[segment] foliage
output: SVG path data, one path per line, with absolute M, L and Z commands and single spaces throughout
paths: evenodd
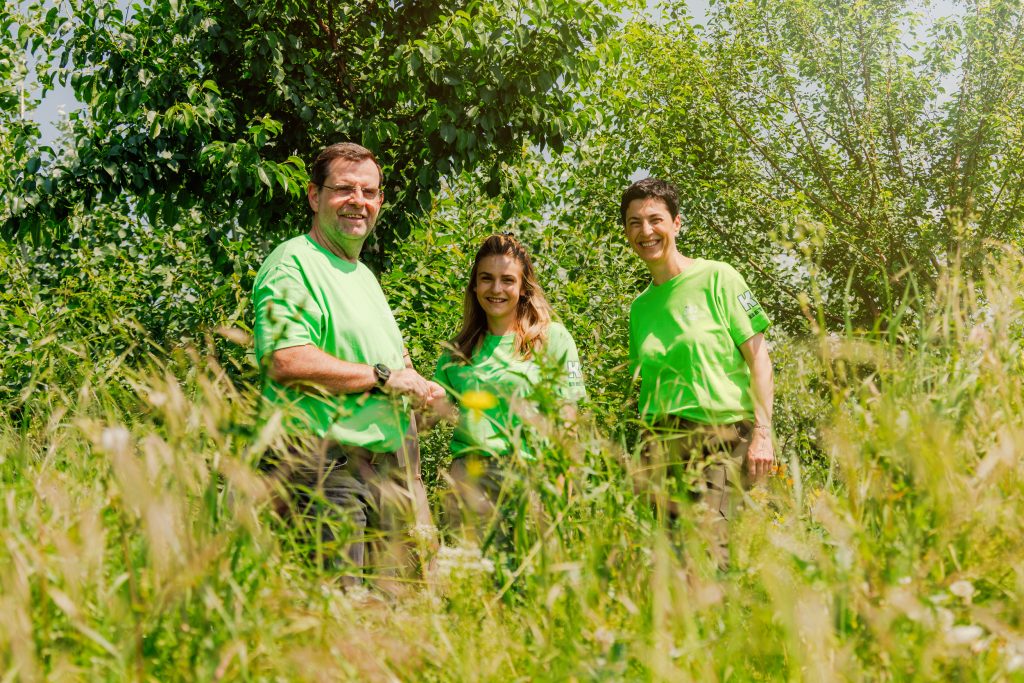
M 1024 67 L 1020 45 L 1024 16 L 1019 2 L 965 3 L 944 17 L 929 3 L 790 2 L 717 2 L 710 9 L 707 27 L 693 25 L 684 2 L 660 2 L 654 16 L 638 14 L 622 35 L 622 59 L 598 78 L 603 125 L 592 133 L 593 143 L 619 154 L 584 172 L 620 177 L 639 169 L 673 180 L 679 187 L 687 233 L 682 248 L 735 263 L 761 293 L 785 328 L 798 332 L 808 314 L 802 293 L 820 287 L 823 321 L 831 329 L 848 323 L 866 329 L 889 324 L 885 317 L 914 295 L 913 288 L 934 288 L 941 269 L 956 260 L 976 276 L 992 239 L 1021 245 L 1023 219 L 1021 162 Z
M 9 275 L 9 286 L 0 292 L 0 330 L 7 343 L 0 359 L 0 403 L 13 414 L 21 415 L 24 407 L 50 410 L 54 394 L 80 383 L 83 377 L 113 374 L 123 364 L 132 367 L 156 349 L 187 346 L 205 348 L 218 327 L 233 327 L 244 335 L 251 327 L 250 291 L 239 274 L 225 275 L 212 266 L 195 214 L 171 226 L 153 228 L 133 217 L 127 206 L 109 206 L 72 221 L 63 240 L 47 249 L 0 242 L 0 270 Z M 250 376 L 253 369 L 238 346 L 218 340 L 222 358 L 238 379 Z M 257 258 L 247 240 L 232 242 L 230 255 L 238 264 L 237 273 L 245 274 Z
M 38 134 L 38 126 L 26 115 L 36 106 L 36 99 L 25 83 L 29 70 L 28 61 L 22 48 L 25 35 L 32 25 L 32 17 L 19 14 L 11 7 L 6 4 L 0 11 L 0 193 L 6 196 L 17 186 L 18 170 L 30 161 Z M 10 212 L 4 207 L 0 207 L 0 220 L 6 219 Z
M 1007 0 L 968 6 L 950 18 L 930 22 L 901 3 L 719 2 L 706 29 L 692 26 L 681 3 L 664 3 L 659 21 L 637 12 L 620 38 L 600 47 L 618 6 L 558 0 L 527 9 L 513 3 L 298 5 L 281 2 L 160 2 L 134 7 L 84 0 L 66 5 L 25 4 L 0 14 L 0 176 L 9 240 L 0 241 L 0 339 L 0 480 L 0 666 L 10 678 L 433 680 L 1024 680 L 1021 450 L 1024 446 L 1024 263 L 1020 258 L 1020 7 Z M 259 406 L 247 344 L 253 271 L 279 238 L 306 229 L 304 162 L 314 147 L 346 135 L 380 147 L 390 185 L 381 231 L 390 237 L 382 280 L 417 367 L 426 375 L 461 318 L 461 297 L 476 245 L 488 233 L 512 229 L 529 247 L 547 295 L 580 347 L 589 396 L 574 433 L 560 428 L 540 386 L 541 414 L 529 418 L 540 461 L 509 461 L 506 500 L 514 533 L 482 550 L 448 534 L 429 583 L 415 576 L 400 595 L 340 590 L 336 575 L 309 561 L 309 530 L 270 511 L 271 489 L 254 464 L 281 437 L 277 421 Z M 752 490 L 733 532 L 733 567 L 721 574 L 711 564 L 691 510 L 663 525 L 633 490 L 633 388 L 625 369 L 627 306 L 648 280 L 622 238 L 617 199 L 630 177 L 646 171 L 674 180 L 681 189 L 686 253 L 729 261 L 743 272 L 780 325 L 773 337 L 779 470 L 766 487 Z M 18 91 L 32 52 L 41 83 L 70 78 L 89 110 L 70 123 L 72 146 L 57 154 L 36 147 L 32 93 Z M 435 503 L 445 494 L 446 431 L 424 437 L 425 473 Z M 42 244 L 27 241 L 34 220 Z
M 43 73 L 43 83 L 70 82 L 89 113 L 73 118 L 73 147 L 55 158 L 31 159 L 20 176 L 21 193 L 11 195 L 7 236 L 33 236 L 37 242 L 59 239 L 67 217 L 127 194 L 137 214 L 172 225 L 184 210 L 202 209 L 215 266 L 229 272 L 232 263 L 220 252 L 232 235 L 269 227 L 278 238 L 306 220 L 297 198 L 305 191 L 307 161 L 321 146 L 344 139 L 360 141 L 379 152 L 386 173 L 393 220 L 383 236 L 408 234 L 408 218 L 428 206 L 442 176 L 468 168 L 493 168 L 527 140 L 559 150 L 587 119 L 570 87 L 596 67 L 598 58 L 588 48 L 603 38 L 615 21 L 615 3 L 556 0 L 528 7 L 515 2 L 390 2 L 370 0 L 343 6 L 331 2 L 297 3 L 274 0 L 179 2 L 164 0 L 124 10 L 115 0 L 79 0 L 66 15 L 59 5 L 46 12 L 31 45 L 57 63 Z

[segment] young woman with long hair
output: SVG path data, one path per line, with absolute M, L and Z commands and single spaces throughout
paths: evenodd
M 460 408 L 451 444 L 453 460 L 450 475 L 463 508 L 482 516 L 492 509 L 499 482 L 496 469 L 500 458 L 519 452 L 530 459 L 519 437 L 524 426 L 521 406 L 548 367 L 557 378 L 556 393 L 563 403 L 563 417 L 573 417 L 575 404 L 586 395 L 576 345 L 565 326 L 552 320 L 552 310 L 539 284 L 528 251 L 512 234 L 506 233 L 487 237 L 477 252 L 464 296 L 464 315 L 462 327 L 438 361 L 434 378 L 447 392 L 447 397 Z

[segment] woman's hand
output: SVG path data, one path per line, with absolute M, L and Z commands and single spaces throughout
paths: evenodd
M 747 472 L 751 480 L 755 481 L 764 477 L 771 472 L 775 462 L 774 447 L 771 431 L 771 424 L 774 396 L 774 384 L 773 369 L 763 334 L 758 333 L 743 343 L 739 348 L 750 370 L 751 388 L 754 406 L 754 425 L 746 461 Z
M 435 382 L 430 382 L 431 392 L 426 404 L 426 410 L 419 413 L 421 430 L 426 430 L 431 428 L 442 419 L 454 425 L 458 422 L 458 410 L 448 399 L 445 390 Z
M 762 479 L 771 472 L 775 464 L 774 445 L 772 440 L 770 427 L 758 424 L 754 426 L 746 459 L 747 475 L 754 481 Z

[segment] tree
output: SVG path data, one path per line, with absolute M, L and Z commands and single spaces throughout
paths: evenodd
M 1024 10 L 1017 0 L 962 4 L 950 17 L 934 18 L 907 2 L 846 3 L 829 0 L 725 0 L 712 6 L 707 28 L 694 25 L 682 0 L 667 0 L 646 14 L 636 14 L 622 36 L 623 58 L 600 74 L 594 91 L 605 124 L 590 135 L 588 152 L 603 160 L 597 165 L 581 159 L 577 184 L 613 203 L 627 175 L 641 169 L 672 180 L 679 188 L 686 232 L 680 246 L 689 253 L 732 261 L 773 306 L 774 318 L 794 330 L 810 312 L 805 293 L 819 287 L 822 303 L 817 321 L 830 328 L 883 326 L 918 290 L 932 289 L 944 267 L 958 262 L 972 275 L 979 274 L 990 240 L 1024 243 L 1024 49 Z
M 906 2 L 763 1 L 722 3 L 714 14 L 707 36 L 707 69 L 702 75 L 720 108 L 747 144 L 747 150 L 778 197 L 792 206 L 782 237 L 807 252 L 826 286 L 826 306 L 835 318 L 846 313 L 854 324 L 870 327 L 899 309 L 911 285 L 931 289 L 943 268 L 958 260 L 973 274 L 982 266 L 987 240 L 1020 241 L 1024 222 L 1021 114 L 1024 110 L 1024 7 L 1016 0 L 963 3 L 952 16 L 933 20 Z
M 41 27 L 61 65 L 47 78 L 68 80 L 89 111 L 74 122 L 74 148 L 53 159 L 34 159 L 20 174 L 21 196 L 3 230 L 8 237 L 30 235 L 43 242 L 58 236 L 69 215 L 128 192 L 134 199 L 137 212 L 152 222 L 172 223 L 183 209 L 204 207 L 212 251 L 222 249 L 225 236 L 260 226 L 263 235 L 291 231 L 306 222 L 301 203 L 294 200 L 306 187 L 305 161 L 321 146 L 342 139 L 355 139 L 378 151 L 385 166 L 391 211 L 382 232 L 385 239 L 407 234 L 408 218 L 428 206 L 441 177 L 479 166 L 492 169 L 490 187 L 497 191 L 499 161 L 529 142 L 559 150 L 583 120 L 570 86 L 596 68 L 596 59 L 588 49 L 614 26 L 616 4 L 577 0 L 554 0 L 527 6 L 508 0 L 439 2 L 367 0 L 345 4 L 316 0 L 204 0 L 190 4 L 161 0 L 123 12 L 114 0 L 79 0 L 69 17 L 52 8 Z M 214 261 L 230 270 L 232 262 L 220 253 Z

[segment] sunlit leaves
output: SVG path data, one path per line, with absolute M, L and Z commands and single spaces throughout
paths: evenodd
M 60 235 L 61 212 L 125 191 L 140 196 L 146 212 L 154 202 L 169 201 L 180 207 L 205 207 L 211 195 L 224 198 L 210 218 L 223 226 L 268 224 L 283 234 L 299 227 L 288 216 L 303 217 L 294 200 L 303 182 L 289 158 L 309 159 L 320 146 L 348 138 L 377 150 L 391 186 L 389 219 L 378 233 L 404 233 L 408 215 L 427 209 L 441 176 L 482 165 L 494 166 L 528 141 L 561 149 L 567 138 L 578 133 L 579 105 L 569 85 L 591 73 L 597 63 L 589 51 L 617 21 L 613 6 L 574 0 L 559 0 L 526 9 L 514 2 L 360 3 L 358 7 L 328 2 L 305 3 L 213 0 L 181 5 L 164 0 L 123 10 L 112 0 L 81 0 L 65 20 L 59 12 L 45 15 L 57 31 L 57 42 L 47 48 L 67 66 L 57 77 L 69 81 L 89 112 L 75 123 L 76 154 L 44 160 L 39 169 L 21 175 L 23 191 L 36 197 L 39 211 L 22 212 L 5 226 L 8 234 L 33 234 L 44 241 Z M 55 197 L 42 198 L 38 175 L 76 178 Z

